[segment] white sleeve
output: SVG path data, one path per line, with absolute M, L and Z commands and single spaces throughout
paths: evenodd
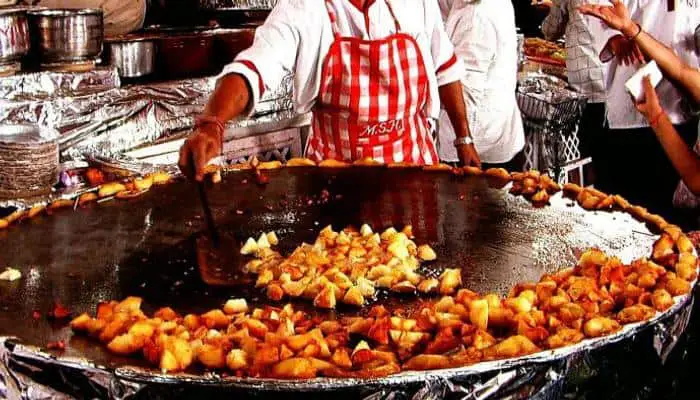
M 303 0 L 280 0 L 269 15 L 264 24 L 256 29 L 253 44 L 249 48 L 238 54 L 233 62 L 225 67 L 217 79 L 232 73 L 240 74 L 247 80 L 253 96 L 250 109 L 252 111 L 265 90 L 277 88 L 281 83 L 286 71 L 294 70 L 300 38 L 299 24 L 304 24 Z
M 483 92 L 486 85 L 488 72 L 495 59 L 498 50 L 498 33 L 492 21 L 481 17 L 474 11 L 471 15 L 465 15 L 462 25 L 463 29 L 458 29 L 455 33 L 454 41 L 456 50 L 464 65 L 464 74 L 462 78 L 462 82 L 465 90 L 469 95 L 477 97 Z
M 460 80 L 462 73 L 462 69 L 461 61 L 455 56 L 454 47 L 446 32 L 439 8 L 436 0 L 425 0 L 426 14 L 426 22 L 430 39 L 431 52 L 433 63 L 436 69 L 437 85 L 442 86 Z

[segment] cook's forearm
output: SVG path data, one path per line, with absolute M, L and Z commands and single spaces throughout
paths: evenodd
M 696 154 L 692 151 L 677 132 L 665 113 L 658 118 L 658 122 L 653 127 L 657 137 L 667 155 L 683 181 L 694 194 L 700 195 L 700 160 Z
M 205 109 L 204 114 L 218 119 L 223 122 L 233 119 L 245 112 L 249 105 L 252 95 L 251 90 L 246 79 L 238 74 L 229 74 L 218 80 L 216 87 L 209 100 Z
M 469 125 L 466 112 L 466 106 L 463 95 L 461 82 L 456 81 L 451 83 L 444 85 L 439 88 L 440 101 L 447 114 L 454 129 L 455 133 L 458 138 L 462 137 L 471 136 Z

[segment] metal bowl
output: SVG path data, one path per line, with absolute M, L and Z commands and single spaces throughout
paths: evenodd
M 31 37 L 34 50 L 41 63 L 55 63 L 84 61 L 96 59 L 102 53 L 103 37 L 103 14 L 101 9 L 44 9 L 42 10 L 33 10 L 28 12 Z
M 0 65 L 10 64 L 21 60 L 29 52 L 29 33 L 26 12 L 26 10 L 18 8 L 13 8 L 5 10 L 0 10 Z
M 156 59 L 156 47 L 154 41 L 148 40 L 137 40 L 133 41 L 128 41 L 112 42 L 107 45 L 109 56 L 109 65 L 116 67 L 120 77 L 127 78 L 135 78 L 145 76 L 154 72 Z

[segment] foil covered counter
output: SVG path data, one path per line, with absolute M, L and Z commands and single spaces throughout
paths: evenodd
M 0 123 L 36 123 L 56 129 L 61 133 L 60 146 L 62 160 L 80 160 L 87 154 L 116 159 L 124 156 L 127 151 L 144 148 L 157 141 L 161 143 L 182 138 L 193 126 L 195 116 L 202 111 L 215 84 L 214 78 L 202 78 L 144 85 L 121 86 L 116 70 L 109 68 L 99 68 L 93 71 L 81 73 L 32 73 L 0 78 Z M 256 133 L 278 131 L 293 126 L 305 125 L 307 119 L 294 113 L 291 97 L 292 77 L 290 73 L 283 81 L 281 86 L 265 93 L 251 118 L 234 121 L 227 126 L 226 140 L 235 140 Z M 179 144 L 171 145 L 177 151 Z
M 221 288 L 203 286 L 195 265 L 192 241 L 204 228 L 196 198 L 190 184 L 180 181 L 128 202 L 109 202 L 21 225 L 1 235 L 6 249 L 1 262 L 20 268 L 25 278 L 16 283 L 0 283 L 0 334 L 20 340 L 6 339 L 0 349 L 5 388 L 36 394 L 32 398 L 63 394 L 79 397 L 183 398 L 208 392 L 213 396 L 275 396 L 274 391 L 293 390 L 318 399 L 332 392 L 343 398 L 438 398 L 448 394 L 453 398 L 557 398 L 568 386 L 565 382 L 595 370 L 599 374 L 619 345 L 619 365 L 629 367 L 629 357 L 646 354 L 657 363 L 663 360 L 686 325 L 691 301 L 687 297 L 656 321 L 630 327 L 620 334 L 553 352 L 540 353 L 519 359 L 479 364 L 465 368 L 421 373 L 407 372 L 391 377 L 367 381 L 321 379 L 307 382 L 244 380 L 211 374 L 162 375 L 134 359 L 115 358 L 94 342 L 71 335 L 68 328 L 32 318 L 33 309 L 45 313 L 57 300 L 76 312 L 91 310 L 98 301 L 133 295 L 143 296 L 148 308 L 169 305 L 182 312 L 201 312 L 231 297 L 244 296 L 254 305 L 269 301 L 249 287 Z M 366 222 L 378 227 L 411 223 L 418 240 L 432 244 L 440 256 L 434 268 L 463 266 L 465 286 L 481 292 L 504 292 L 516 282 L 530 281 L 575 261 L 577 253 L 593 245 L 627 260 L 648 254 L 655 237 L 645 226 L 622 212 L 585 212 L 570 201 L 555 195 L 551 206 L 536 210 L 526 200 L 510 196 L 505 189 L 490 188 L 485 180 L 411 170 L 380 170 L 368 175 L 364 169 L 326 170 L 300 168 L 270 171 L 270 183 L 264 187 L 242 183 L 254 181 L 250 171 L 230 173 L 209 194 L 220 227 L 240 239 L 274 229 L 281 238 L 281 250 L 286 253 L 303 241 L 308 241 L 328 222 L 338 227 Z M 66 340 L 66 352 L 50 355 L 35 348 L 56 340 Z M 333 200 L 326 204 L 310 201 L 325 189 Z M 411 300 L 388 298 L 386 304 L 409 305 Z

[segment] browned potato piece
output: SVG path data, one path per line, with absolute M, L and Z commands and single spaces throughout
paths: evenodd
M 319 167 L 330 168 L 347 168 L 351 166 L 349 163 L 332 159 L 328 159 L 330 160 L 325 160 L 321 161 L 318 165 Z
M 100 186 L 98 193 L 98 196 L 101 198 L 112 196 L 118 194 L 119 192 L 126 191 L 126 187 L 122 184 L 118 182 L 113 182 L 111 183 L 106 183 Z
M 287 379 L 307 379 L 315 377 L 317 372 L 313 364 L 309 358 L 300 358 L 290 358 L 280 362 L 273 366 L 272 371 L 273 377 Z
M 471 175 L 478 176 L 476 175 L 480 175 L 484 172 L 481 169 L 481 168 L 473 166 L 467 166 L 463 168 L 466 174 Z
M 450 365 L 450 361 L 448 357 L 443 355 L 429 354 L 421 354 L 413 357 L 404 363 L 403 368 L 410 370 L 428 370 L 448 368 Z
M 546 190 L 542 189 L 533 195 L 531 199 L 533 203 L 540 204 L 545 204 L 549 202 L 549 198 L 550 198 L 549 194 Z
M 578 330 L 567 328 L 562 328 L 553 335 L 549 336 L 546 341 L 547 348 L 553 349 L 563 347 L 569 345 L 576 344 L 584 339 L 584 335 Z
M 431 165 L 427 165 L 423 166 L 423 170 L 426 171 L 451 171 L 452 167 L 446 164 L 440 163 L 439 164 Z
M 616 321 L 609 318 L 601 317 L 595 317 L 586 322 L 583 327 L 585 335 L 588 337 L 598 337 L 606 335 L 613 333 L 617 331 L 621 328 L 620 324 Z
M 540 350 L 537 346 L 530 341 L 527 337 L 520 335 L 514 335 L 493 346 L 483 350 L 485 360 L 486 359 L 498 359 L 514 357 L 535 353 Z
M 376 167 L 383 166 L 384 164 L 370 157 L 366 157 L 361 159 L 360 159 L 353 162 L 354 167 L 355 166 L 364 167 Z
M 572 183 L 565 183 L 563 187 L 564 194 L 568 197 L 572 198 L 576 198 L 581 192 L 583 189 L 582 187 L 576 184 Z
M 332 362 L 339 367 L 344 368 L 352 368 L 352 362 L 350 356 L 348 352 L 345 348 L 340 348 L 335 351 L 332 357 Z
M 505 180 L 510 180 L 511 178 L 510 174 L 503 168 L 491 168 L 484 171 L 484 174 L 490 177 Z
M 169 183 L 171 179 L 171 175 L 168 172 L 162 171 L 158 172 L 146 175 L 146 179 L 150 179 L 153 183 L 155 185 L 161 185 Z
M 215 369 L 219 369 L 223 368 L 226 364 L 226 356 L 227 356 L 222 347 L 212 345 L 208 344 L 202 344 L 197 350 L 197 358 L 200 363 L 209 368 Z
M 229 369 L 234 370 L 240 369 L 244 368 L 248 366 L 247 359 L 247 355 L 244 350 L 238 349 L 234 349 L 229 352 L 226 358 L 226 365 Z
M 690 283 L 684 279 L 678 278 L 670 278 L 666 283 L 665 287 L 668 292 L 673 296 L 677 296 L 684 295 L 690 292 Z
M 440 275 L 440 283 L 439 290 L 440 294 L 451 294 L 456 291 L 457 287 L 461 286 L 462 281 L 461 278 L 461 269 L 447 269 Z
M 694 246 L 691 240 L 685 235 L 680 235 L 680 236 L 676 242 L 676 245 L 678 249 L 681 254 L 692 254 L 694 249 Z
M 307 158 L 291 158 L 286 164 L 287 167 L 312 167 L 317 166 L 315 162 Z
M 621 323 L 625 324 L 639 322 L 650 319 L 655 315 L 656 311 L 652 308 L 648 306 L 641 304 L 637 304 L 632 306 L 625 308 L 617 314 L 617 320 Z
M 673 306 L 674 302 L 673 298 L 667 290 L 663 289 L 658 289 L 653 292 L 652 297 L 652 303 L 655 309 L 662 312 L 668 309 Z
M 218 329 L 225 328 L 229 324 L 230 320 L 228 316 L 220 309 L 215 309 L 201 315 L 201 322 L 206 326 L 211 329 Z
M 258 164 L 257 169 L 262 170 L 267 170 L 278 169 L 282 167 L 282 163 L 280 161 L 274 160 L 273 161 L 261 162 Z

